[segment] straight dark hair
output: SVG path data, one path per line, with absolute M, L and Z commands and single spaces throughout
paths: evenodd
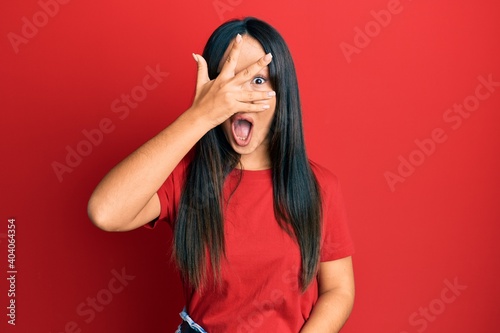
M 303 292 L 317 273 L 320 249 L 322 205 L 319 186 L 312 171 L 306 154 L 302 123 L 301 108 L 295 68 L 290 52 L 283 38 L 272 26 L 255 18 L 249 17 L 244 19 L 226 22 L 213 32 L 204 49 L 203 56 L 207 60 L 209 77 L 214 80 L 217 76 L 220 62 L 229 44 L 238 34 L 251 36 L 259 42 L 266 53 L 272 53 L 273 59 L 269 65 L 270 81 L 276 93 L 276 110 L 269 135 L 275 217 L 281 227 L 298 242 L 301 254 L 301 275 L 298 279 Z M 173 256 L 180 270 L 183 279 L 199 290 L 203 289 L 208 274 L 213 274 L 215 281 L 220 281 L 220 259 L 225 256 L 224 222 L 223 215 L 224 206 L 229 203 L 223 198 L 223 187 L 226 177 L 239 163 L 240 157 L 229 144 L 220 126 L 207 132 L 196 145 L 193 159 L 188 167 L 186 180 L 180 202 L 174 233 L 174 247 Z M 211 265 L 207 265 L 207 253 Z

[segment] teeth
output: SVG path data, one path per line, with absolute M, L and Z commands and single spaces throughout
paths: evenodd
M 239 137 L 238 135 L 238 139 L 245 141 L 247 138 L 248 137 Z

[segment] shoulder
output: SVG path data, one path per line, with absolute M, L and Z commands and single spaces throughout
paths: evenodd
M 177 165 L 167 178 L 164 181 L 157 193 L 161 197 L 163 196 L 168 197 L 172 197 L 175 192 L 181 192 L 187 177 L 188 170 L 191 163 L 193 159 L 193 155 L 191 150 Z
M 316 162 L 309 159 L 309 163 L 312 170 L 315 176 L 320 187 L 325 190 L 328 189 L 333 190 L 337 189 L 339 184 L 338 177 L 332 172 L 327 168 L 323 166 Z
M 180 180 L 184 181 L 188 170 L 194 158 L 194 154 L 193 150 L 190 150 L 177 165 L 174 169 L 171 174 L 171 176 Z

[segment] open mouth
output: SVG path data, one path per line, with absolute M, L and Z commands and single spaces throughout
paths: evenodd
M 232 126 L 233 138 L 237 145 L 242 146 L 247 146 L 250 141 L 252 133 L 253 124 L 251 119 L 246 118 L 239 116 L 232 121 Z

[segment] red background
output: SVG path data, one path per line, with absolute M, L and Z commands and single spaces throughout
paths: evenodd
M 251 15 L 265 19 L 278 28 L 288 42 L 296 62 L 303 103 L 307 145 L 310 157 L 331 169 L 341 178 L 357 252 L 354 258 L 357 287 L 355 308 L 343 332 L 494 332 L 500 314 L 498 277 L 499 193 L 500 86 L 478 88 L 484 98 L 455 130 L 443 117 L 454 104 L 473 103 L 480 76 L 500 82 L 500 7 L 494 0 L 458 1 L 403 0 L 351 1 L 250 1 L 246 0 L 164 1 L 69 1 L 45 22 L 41 6 L 36 0 L 4 1 L 0 4 L 1 102 L 0 277 L 1 332 L 174 332 L 183 303 L 179 280 L 169 261 L 170 230 L 164 225 L 152 231 L 143 228 L 123 234 L 106 233 L 93 227 L 86 214 L 86 203 L 94 187 L 110 168 L 166 126 L 191 104 L 194 88 L 196 68 L 190 52 L 200 52 L 210 33 L 226 19 Z M 7 218 L 16 217 L 17 230 L 16 326 L 7 325 Z M 113 101 L 142 83 L 148 67 L 158 67 L 169 75 L 123 118 L 110 107 Z M 83 130 L 92 131 L 106 117 L 114 126 L 71 171 L 56 175 L 52 163 L 66 164 L 67 147 L 85 149 Z M 419 153 L 415 140 L 425 140 L 439 127 L 447 138 L 429 156 Z M 401 156 L 419 165 L 390 187 L 385 173 L 397 174 Z M 31 23 L 36 16 L 38 31 L 16 46 L 9 32 L 23 37 L 23 16 Z M 385 26 L 375 23 L 373 14 L 389 8 L 396 12 Z M 96 296 L 106 303 L 91 319 L 88 302 Z M 120 292 L 112 270 L 130 276 Z M 340 46 L 358 42 L 358 51 L 346 57 Z M 369 29 L 369 37 L 357 36 L 356 29 Z M 450 291 L 447 283 L 458 283 L 463 289 Z M 427 317 L 419 312 L 430 307 Z M 115 293 L 108 291 L 111 282 Z

